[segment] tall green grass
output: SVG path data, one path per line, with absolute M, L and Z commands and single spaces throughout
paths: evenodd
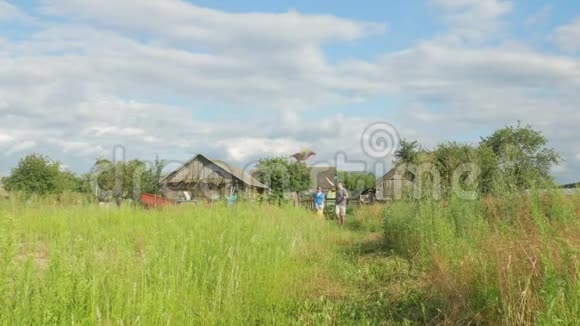
M 508 194 L 471 201 L 457 199 L 402 201 L 385 206 L 366 206 L 353 210 L 345 227 L 339 228 L 334 221 L 322 221 L 311 212 L 296 208 L 241 203 L 232 209 L 221 205 L 146 210 L 130 206 L 103 208 L 73 194 L 58 198 L 22 198 L 16 195 L 9 201 L 0 201 L 0 325 L 32 324 L 317 324 L 334 325 L 367 324 L 512 324 L 575 325 L 580 321 L 580 200 L 576 197 L 564 197 L 554 192 L 527 196 Z
M 557 191 L 546 193 L 533 193 L 529 195 L 506 195 L 500 198 L 489 197 L 481 200 L 469 201 L 453 198 L 443 201 L 425 200 L 399 202 L 388 208 L 384 224 L 385 238 L 389 246 L 412 262 L 414 268 L 424 272 L 424 278 L 436 300 L 438 315 L 433 317 L 440 321 L 457 324 L 480 323 L 514 325 L 519 324 L 572 325 L 580 323 L 580 220 L 578 215 L 580 203 L 577 197 L 566 197 Z
M 30 201 L 27 205 L 0 202 L 0 324 L 225 324 L 269 324 L 287 320 L 302 280 L 308 277 L 306 251 L 325 239 L 329 230 L 323 223 L 300 209 L 243 205 L 233 208 L 222 207 L 173 208 L 161 211 L 127 207 L 120 209 L 103 209 L 96 206 L 58 207 Z

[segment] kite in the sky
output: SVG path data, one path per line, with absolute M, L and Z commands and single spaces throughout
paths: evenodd
M 291 156 L 294 158 L 298 161 L 305 161 L 309 159 L 312 156 L 316 155 L 316 153 L 309 149 L 305 149 Z

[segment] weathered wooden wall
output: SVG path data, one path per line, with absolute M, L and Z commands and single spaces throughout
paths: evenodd
M 251 187 L 245 183 L 240 181 L 229 173 L 210 161 L 203 158 L 196 158 L 188 163 L 174 174 L 164 181 L 164 195 L 171 199 L 178 200 L 183 199 L 183 191 L 187 191 L 191 193 L 193 198 L 223 198 L 230 195 L 233 186 L 239 192 L 243 193 L 249 191 Z
M 402 195 L 403 187 L 404 180 L 398 179 L 384 179 L 380 181 L 382 182 L 377 183 L 376 190 L 377 188 L 376 199 L 381 200 L 391 200 L 400 199 Z

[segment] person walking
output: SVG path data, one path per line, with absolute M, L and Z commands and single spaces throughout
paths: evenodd
M 340 226 L 344 225 L 348 195 L 348 193 L 344 186 L 342 182 L 338 182 L 338 188 L 336 194 L 336 214 L 338 223 Z
M 322 218 L 324 214 L 324 207 L 326 194 L 323 192 L 321 187 L 318 187 L 318 191 L 316 192 L 314 196 L 316 209 L 317 211 L 317 215 Z
M 233 190 L 230 196 L 227 200 L 227 206 L 234 206 L 232 205 L 236 204 L 238 198 L 237 194 L 237 190 Z

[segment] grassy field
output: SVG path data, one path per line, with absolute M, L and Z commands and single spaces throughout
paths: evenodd
M 557 192 L 523 196 L 509 195 L 499 198 L 487 198 L 476 201 L 464 201 L 456 199 L 440 202 L 426 200 L 413 203 L 398 203 L 388 208 L 385 221 L 385 241 L 395 252 L 410 261 L 413 267 L 422 273 L 432 299 L 425 303 L 433 318 L 440 322 L 515 325 L 579 325 L 580 321 L 580 204 L 579 198 L 566 197 Z
M 50 201 L 34 200 L 24 204 L 18 200 L 0 202 L 0 324 L 394 324 L 554 324 L 571 325 L 580 322 L 580 243 L 579 202 L 575 199 L 540 195 L 523 198 L 486 199 L 477 201 L 403 202 L 387 207 L 373 206 L 355 210 L 344 229 L 301 209 L 243 204 L 236 207 L 185 207 L 162 210 L 144 210 L 140 208 L 104 209 L 91 205 L 54 204 Z

